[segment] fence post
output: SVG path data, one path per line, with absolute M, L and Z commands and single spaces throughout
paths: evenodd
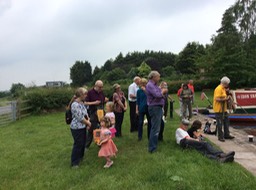
M 11 104 L 12 117 L 12 121 L 16 121 L 17 119 L 17 101 L 12 101 Z

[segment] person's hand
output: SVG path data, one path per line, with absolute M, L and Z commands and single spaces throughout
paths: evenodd
M 102 102 L 100 100 L 96 100 L 95 103 L 95 105 L 98 105 Z
M 165 88 L 163 89 L 162 90 L 162 94 L 166 94 L 168 91 L 169 90 Z
M 101 144 L 101 141 L 96 144 L 99 146 L 101 146 L 102 142 Z

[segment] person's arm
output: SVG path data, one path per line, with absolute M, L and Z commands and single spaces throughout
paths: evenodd
M 104 139 L 99 142 L 98 145 L 101 145 L 105 143 L 110 139 L 111 139 L 111 135 L 109 134 L 104 134 Z

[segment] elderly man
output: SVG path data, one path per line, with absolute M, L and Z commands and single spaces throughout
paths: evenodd
M 101 80 L 97 80 L 95 83 L 94 87 L 90 90 L 88 92 L 86 100 L 86 105 L 90 106 L 89 107 L 89 110 L 88 110 L 91 123 L 91 127 L 89 130 L 87 135 L 86 148 L 90 148 L 89 147 L 93 139 L 93 130 L 97 128 L 98 128 L 99 123 L 97 113 L 97 109 L 103 109 L 104 105 L 104 104 L 107 100 L 107 99 L 103 93 L 102 88 L 103 90 L 103 83 Z
M 189 120 L 185 119 L 182 119 L 182 122 L 180 126 L 176 131 L 175 135 L 177 144 L 181 146 L 183 148 L 190 148 L 195 149 L 199 152 L 201 153 L 208 158 L 216 160 L 222 163 L 229 162 L 233 162 L 234 158 L 235 152 L 233 151 L 226 153 L 224 153 L 220 150 L 215 149 L 212 145 L 205 141 L 200 141 L 199 139 L 195 139 L 189 136 L 189 135 L 187 132 L 187 131 L 189 124 Z
M 152 153 L 156 150 L 158 141 L 158 137 L 160 129 L 161 122 L 163 114 L 163 108 L 165 100 L 164 98 L 166 93 L 169 91 L 165 88 L 161 89 L 158 85 L 158 83 L 160 79 L 160 74 L 156 71 L 151 71 L 148 77 L 149 81 L 146 86 L 147 98 L 148 111 L 151 119 L 151 129 L 150 134 L 148 152 Z
M 226 89 L 224 88 L 227 88 L 230 82 L 230 79 L 226 76 L 221 79 L 221 83 L 216 87 L 214 91 L 213 104 L 213 109 L 215 113 L 216 121 L 217 132 L 218 136 L 218 140 L 222 142 L 225 142 L 225 139 L 233 139 L 234 137 L 230 135 L 229 128 L 229 120 L 227 110 L 227 101 L 228 101 L 230 97 L 226 95 Z M 224 132 L 223 134 L 222 127 L 224 127 Z
M 139 118 L 137 114 L 136 113 L 136 108 L 137 92 L 139 88 L 140 80 L 141 80 L 140 77 L 136 76 L 137 77 L 134 77 L 133 83 L 129 86 L 128 91 L 128 96 L 130 111 L 130 132 L 138 131 L 139 122 Z

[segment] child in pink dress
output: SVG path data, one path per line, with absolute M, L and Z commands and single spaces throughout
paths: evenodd
M 105 116 L 110 118 L 111 126 L 109 129 L 111 132 L 111 137 L 114 138 L 115 136 L 116 131 L 115 126 L 115 115 L 113 111 L 114 109 L 114 103 L 112 102 L 107 102 L 106 105 L 106 111 L 105 109 L 106 113 Z
M 105 165 L 104 164 L 104 168 L 108 168 L 112 166 L 113 165 L 113 161 L 110 158 L 114 156 L 116 156 L 116 152 L 118 151 L 116 146 L 113 141 L 111 137 L 111 133 L 109 129 L 111 125 L 110 119 L 107 117 L 103 117 L 100 121 L 101 130 L 100 139 L 101 139 L 99 143 L 97 144 L 101 146 L 101 147 L 98 154 L 99 157 L 104 157 L 106 160 L 107 161 Z

